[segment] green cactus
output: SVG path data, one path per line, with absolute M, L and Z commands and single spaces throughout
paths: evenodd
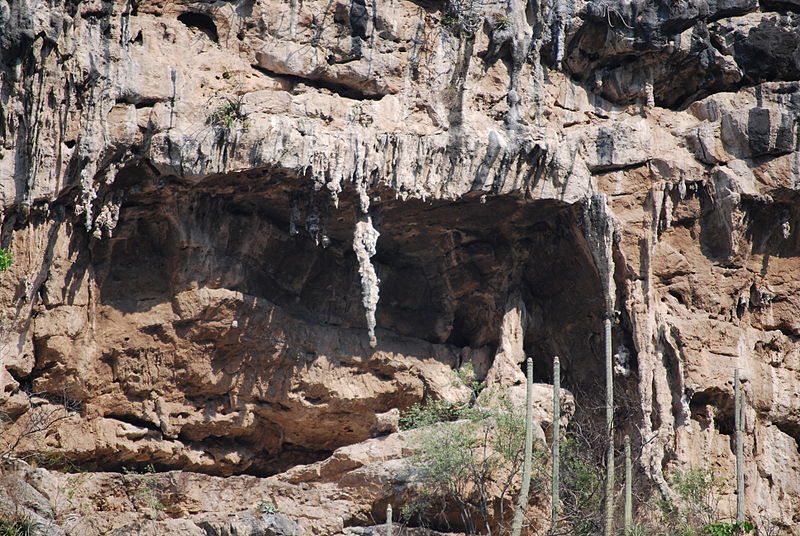
M 736 518 L 737 522 L 744 522 L 744 489 L 743 456 L 743 395 L 740 383 L 740 373 L 738 368 L 735 369 L 734 384 L 735 420 L 735 437 L 736 459 Z
M 522 482 L 512 526 L 512 536 L 520 536 L 522 525 L 527 504 L 531 477 L 531 466 L 533 437 L 532 422 L 532 397 L 533 375 L 533 362 L 531 358 L 527 358 L 527 364 L 526 415 L 525 420 L 525 443 Z
M 615 531 L 613 519 L 614 507 L 614 493 L 615 479 L 614 456 L 613 389 L 613 372 L 611 326 L 611 318 L 612 312 L 608 310 L 605 321 L 605 350 L 606 372 L 606 408 L 607 438 L 608 444 L 606 458 L 606 475 L 605 508 L 604 536 L 613 536 Z
M 628 535 L 632 528 L 632 472 L 631 453 L 630 438 L 626 435 L 624 440 L 625 460 L 625 493 L 624 516 L 624 534 Z
M 551 524 L 551 531 L 555 533 L 557 526 L 560 509 L 560 411 L 560 362 L 558 356 L 555 356 L 553 364 L 553 411 L 552 456 L 552 486 L 551 511 L 552 515 Z

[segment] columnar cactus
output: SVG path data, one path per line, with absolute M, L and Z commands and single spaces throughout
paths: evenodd
M 606 413 L 607 433 L 606 478 L 605 503 L 605 513 L 604 536 L 613 536 L 614 532 L 613 516 L 614 512 L 614 488 L 615 484 L 614 451 L 613 394 L 613 365 L 611 331 L 611 311 L 608 311 L 605 321 L 605 349 L 606 371 Z
M 533 435 L 532 422 L 533 409 L 532 398 L 533 374 L 533 362 L 531 358 L 527 358 L 527 364 L 526 415 L 525 420 L 525 446 L 522 482 L 512 526 L 512 536 L 520 536 L 524 516 L 528 501 L 531 473 L 531 467 Z
M 551 528 L 552 532 L 556 532 L 560 508 L 560 409 L 560 362 L 558 356 L 555 355 L 553 365 L 553 393 L 552 462 L 552 513 Z
M 631 453 L 630 438 L 626 435 L 624 440 L 625 462 L 625 484 L 624 497 L 625 501 L 624 508 L 624 532 L 626 536 L 628 535 L 632 527 L 632 470 Z
M 736 518 L 737 522 L 744 522 L 744 485 L 743 462 L 743 395 L 740 383 L 740 371 L 736 367 L 734 380 L 735 424 L 736 469 Z

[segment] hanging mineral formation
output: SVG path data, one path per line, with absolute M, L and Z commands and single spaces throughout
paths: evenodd
M 370 215 L 363 215 L 356 224 L 355 228 L 353 246 L 358 261 L 362 290 L 362 300 L 366 313 L 366 317 L 369 336 L 370 347 L 374 348 L 377 344 L 375 333 L 376 322 L 375 314 L 379 297 L 379 287 L 380 281 L 372 264 L 370 258 L 375 255 L 377 240 L 380 234 L 374 227 Z

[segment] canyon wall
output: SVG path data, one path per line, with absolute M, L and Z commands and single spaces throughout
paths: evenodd
M 774 521 L 782 531 L 800 524 L 800 207 L 799 201 L 800 7 L 796 0 L 565 1 L 288 0 L 190 1 L 0 0 L 0 245 L 15 255 L 11 269 L 0 274 L 0 403 L 12 424 L 67 400 L 71 412 L 25 449 L 59 453 L 90 472 L 83 493 L 93 504 L 67 534 L 104 534 L 148 525 L 153 533 L 228 534 L 187 515 L 240 513 L 268 495 L 312 534 L 334 534 L 381 521 L 386 503 L 401 498 L 402 482 L 379 461 L 398 465 L 397 412 L 427 397 L 458 401 L 465 395 L 452 370 L 471 362 L 480 378 L 506 385 L 520 384 L 524 355 L 534 357 L 537 382 L 549 383 L 553 355 L 561 358 L 563 384 L 584 407 L 602 404 L 604 288 L 613 289 L 618 431 L 632 436 L 643 488 L 670 497 L 669 473 L 692 466 L 733 475 L 733 371 L 741 368 L 745 394 L 745 502 L 749 518 Z M 178 497 L 151 520 L 127 503 L 108 504 L 125 475 L 108 473 L 148 464 L 157 471 L 162 492 L 178 481 L 209 490 L 208 496 Z M 52 496 L 70 476 L 42 473 L 39 492 Z M 600 245 L 593 230 L 599 221 L 611 239 Z M 733 500 L 733 476 L 722 503 L 728 513 Z

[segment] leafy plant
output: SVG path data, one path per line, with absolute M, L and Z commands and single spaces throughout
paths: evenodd
M 452 28 L 456 27 L 461 23 L 460 19 L 457 15 L 450 13 L 443 15 L 441 22 L 442 26 L 448 28 Z
M 468 362 L 460 368 L 455 370 L 455 373 L 459 381 L 466 386 L 472 391 L 473 400 L 476 400 L 485 387 L 485 383 L 478 381 L 474 368 L 472 363 Z
M 249 129 L 248 116 L 244 109 L 244 101 L 242 96 L 233 98 L 225 96 L 223 104 L 219 106 L 208 116 L 207 121 L 210 125 L 229 132 L 235 128 L 237 128 L 244 132 Z
M 461 35 L 468 36 L 472 36 L 479 29 L 483 19 L 480 12 L 481 0 L 446 0 L 444 6 L 443 15 L 441 19 L 441 24 L 457 36 Z
M 151 473 L 155 473 L 156 469 L 152 463 L 145 465 L 141 470 L 134 467 L 130 468 L 126 466 L 122 466 L 122 470 L 123 474 L 128 475 L 141 475 Z
M 687 525 L 692 529 L 713 524 L 718 517 L 719 492 L 722 484 L 711 468 L 692 468 L 685 471 L 679 472 L 672 478 L 671 483 L 680 498 L 677 507 L 677 514 L 682 524 Z
M 427 399 L 420 403 L 415 404 L 400 413 L 400 429 L 406 430 L 428 426 L 437 423 L 455 421 L 461 419 L 474 419 L 478 411 L 471 406 L 477 399 L 485 385 L 477 380 L 472 363 L 468 363 L 455 371 L 454 385 L 458 384 L 467 386 L 472 392 L 471 402 L 452 402 L 444 400 L 435 400 Z
M 703 528 L 702 533 L 705 536 L 736 536 L 746 534 L 750 532 L 755 532 L 756 528 L 751 522 L 744 521 L 742 522 L 731 523 L 725 522 L 717 522 L 707 525 Z
M 625 532 L 625 536 L 651 536 L 652 532 L 645 525 L 639 524 L 634 524 Z
M 140 503 L 142 507 L 160 511 L 166 507 L 160 500 L 158 492 L 158 483 L 155 477 L 151 474 L 155 472 L 154 464 L 148 464 L 143 471 L 139 471 L 125 467 L 122 468 L 123 473 L 131 477 L 128 481 L 132 486 L 132 490 L 131 497 Z
M 0 248 L 0 272 L 8 270 L 12 266 L 13 262 L 13 254 L 8 252 L 7 248 Z
M 260 501 L 257 506 L 257 511 L 262 514 L 270 515 L 274 515 L 279 512 L 278 508 L 274 504 L 264 501 Z
M 81 471 L 80 467 L 73 462 L 66 454 L 53 450 L 44 450 L 33 453 L 30 462 L 36 466 L 51 470 L 73 473 Z

